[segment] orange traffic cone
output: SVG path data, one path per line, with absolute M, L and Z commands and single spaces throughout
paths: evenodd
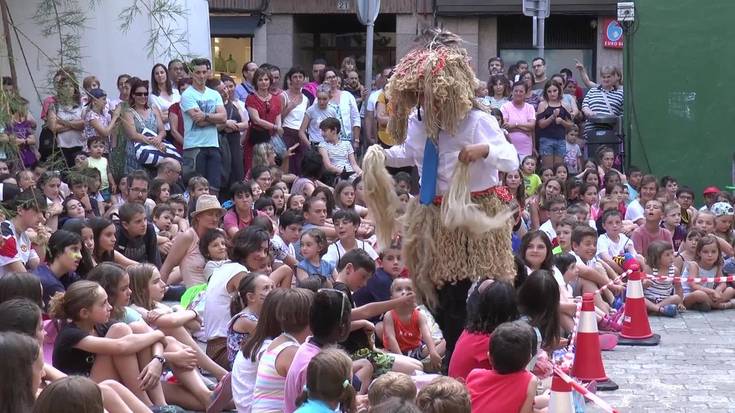
M 606 375 L 601 355 L 598 330 L 594 304 L 594 293 L 585 293 L 583 297 L 575 348 L 575 356 L 572 371 L 572 375 L 582 381 L 597 381 L 597 389 L 603 391 L 618 389 L 618 385 L 608 378 Z
M 555 372 L 553 376 L 548 412 L 551 413 L 575 413 L 573 402 L 572 386 L 571 383 L 567 383 Z
M 660 335 L 653 334 L 649 323 L 647 310 L 643 293 L 642 274 L 638 266 L 629 276 L 627 285 L 622 330 L 619 336 L 618 345 L 627 345 L 654 346 L 660 343 Z

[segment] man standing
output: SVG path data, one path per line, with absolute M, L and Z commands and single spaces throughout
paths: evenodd
M 242 68 L 242 73 L 243 79 L 242 83 L 236 86 L 235 91 L 236 96 L 239 101 L 245 102 L 248 95 L 254 93 L 255 88 L 252 82 L 253 75 L 258 68 L 258 65 L 254 62 L 251 61 L 244 64 Z
M 311 96 L 316 96 L 316 90 L 319 85 L 319 81 L 326 67 L 326 60 L 319 58 L 313 61 L 312 68 L 312 81 L 303 86 L 303 87 L 313 95 Z
M 500 75 L 504 74 L 504 65 L 503 61 L 501 57 L 491 57 L 488 62 L 488 70 L 490 77 L 496 75 Z
M 183 62 L 178 59 L 172 59 L 168 64 L 168 81 L 172 84 L 172 88 L 178 90 L 178 82 L 181 78 L 185 77 L 186 73 Z
M 543 92 L 543 88 L 547 79 L 545 71 L 545 59 L 541 57 L 536 57 L 532 62 L 532 66 L 534 79 L 534 83 L 532 87 L 536 94 L 540 94 Z
M 185 132 L 184 136 L 183 173 L 186 181 L 195 174 L 201 175 L 208 180 L 210 187 L 210 192 L 216 195 L 219 191 L 221 182 L 221 170 L 222 156 L 219 148 L 217 124 L 225 123 L 227 117 L 222 99 L 218 92 L 206 87 L 206 83 L 212 66 L 208 59 L 198 58 L 192 61 L 192 87 L 187 88 L 182 95 L 181 106 L 183 112 Z

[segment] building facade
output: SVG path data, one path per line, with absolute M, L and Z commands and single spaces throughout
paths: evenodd
M 364 68 L 365 30 L 355 17 L 355 0 L 210 0 L 210 26 L 212 34 L 212 54 L 229 73 L 238 76 L 242 65 L 250 59 L 258 63 L 268 62 L 284 69 L 297 64 L 309 68 L 314 57 L 326 58 L 329 63 L 338 66 L 344 57 L 356 56 L 360 70 Z M 374 70 L 392 64 L 412 47 L 413 40 L 423 27 L 437 24 L 460 35 L 465 39 L 479 78 L 487 78 L 487 59 L 499 55 L 506 61 L 529 60 L 538 55 L 531 42 L 532 32 L 531 19 L 521 14 L 521 0 L 381 0 L 381 12 L 375 24 L 374 55 Z M 616 2 L 608 0 L 553 0 L 552 14 L 546 25 L 546 54 L 549 72 L 556 72 L 565 66 L 574 69 L 575 58 L 583 62 L 591 74 L 604 65 L 622 66 L 621 50 L 604 47 L 605 21 L 616 14 Z

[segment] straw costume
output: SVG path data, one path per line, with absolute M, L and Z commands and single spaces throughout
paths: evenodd
M 400 224 L 403 238 L 403 259 L 415 283 L 419 299 L 432 310 L 444 333 L 449 348 L 453 347 L 464 325 L 467 293 L 472 282 L 485 277 L 511 281 L 516 272 L 511 248 L 511 214 L 508 206 L 511 196 L 505 187 L 499 186 L 498 171 L 506 172 L 518 169 L 518 156 L 512 144 L 507 142 L 494 117 L 475 101 L 474 91 L 477 81 L 470 65 L 466 50 L 460 47 L 461 39 L 449 32 L 432 29 L 424 37 L 424 44 L 408 53 L 398 64 L 386 88 L 392 116 L 388 128 L 399 144 L 388 149 L 373 145 L 368 151 L 363 162 L 364 177 L 368 206 L 374 216 L 380 247 L 387 245 Z M 421 177 L 421 192 L 419 197 L 412 199 L 401 221 L 396 221 L 397 198 L 385 166 L 394 167 L 417 166 Z

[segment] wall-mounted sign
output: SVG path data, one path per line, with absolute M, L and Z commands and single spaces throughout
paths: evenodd
M 623 36 L 624 32 L 622 27 L 618 21 L 612 18 L 605 18 L 603 21 L 603 47 L 608 48 L 622 49 L 624 44 L 623 43 Z
M 336 2 L 337 10 L 342 11 L 349 11 L 350 9 L 350 0 L 336 0 Z

